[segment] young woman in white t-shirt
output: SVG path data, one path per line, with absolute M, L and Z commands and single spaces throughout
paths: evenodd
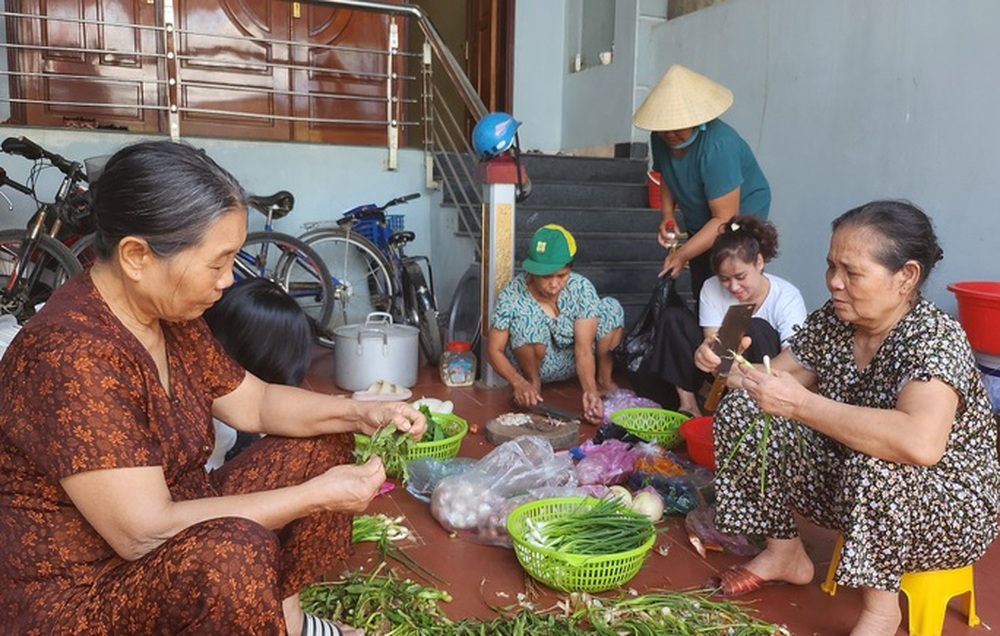
M 755 307 L 749 333 L 753 344 L 743 354 L 748 360 L 760 362 L 764 355 L 774 356 L 779 353 L 797 325 L 801 324 L 806 316 L 806 308 L 800 291 L 785 279 L 764 272 L 765 264 L 777 256 L 778 235 L 773 225 L 754 216 L 737 216 L 724 224 L 712 247 L 710 260 L 715 275 L 706 281 L 700 293 L 697 318 L 685 308 L 673 308 L 666 313 L 661 323 L 654 353 L 656 369 L 661 379 L 675 387 L 678 396 L 679 410 L 701 415 L 697 392 L 704 382 L 712 378 L 705 370 L 715 370 L 721 361 L 711 348 L 728 306 L 739 303 L 754 303 Z

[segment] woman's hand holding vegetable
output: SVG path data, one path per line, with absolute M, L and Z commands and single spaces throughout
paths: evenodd
M 385 403 L 356 401 L 358 432 L 370 436 L 374 435 L 380 429 L 390 425 L 395 427 L 398 431 L 410 433 L 415 440 L 419 440 L 428 426 L 425 416 L 418 410 L 408 404 L 400 402 Z
M 752 367 L 745 364 L 734 364 L 730 376 L 730 386 L 737 386 L 745 389 L 765 413 L 788 418 L 797 418 L 802 404 L 812 393 L 807 389 L 791 374 L 784 371 L 772 369 L 764 369 L 757 366 Z
M 380 488 L 387 478 L 382 461 L 378 456 L 373 456 L 364 463 L 356 465 L 348 464 L 336 465 L 302 485 L 310 490 L 310 499 L 318 509 L 337 512 L 360 513 L 365 511 L 373 499 L 379 494 Z

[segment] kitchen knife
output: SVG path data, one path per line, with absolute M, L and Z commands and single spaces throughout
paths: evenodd
M 733 352 L 738 350 L 741 341 L 749 329 L 755 303 L 744 303 L 730 306 L 727 311 L 712 347 L 713 352 L 721 358 L 714 381 L 704 403 L 704 409 L 710 412 L 714 411 L 725 388 L 726 379 L 734 361 Z
M 515 404 L 516 407 L 522 410 L 552 418 L 558 420 L 570 422 L 580 420 L 580 415 L 563 408 L 543 403 L 539 403 L 532 406 L 524 406 Z

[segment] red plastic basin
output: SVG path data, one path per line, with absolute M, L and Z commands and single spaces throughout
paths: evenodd
M 947 288 L 955 294 L 957 300 L 958 318 L 967 334 L 971 346 L 974 350 L 994 355 L 1000 355 L 1000 282 L 980 281 L 960 282 L 949 284 Z
M 681 424 L 680 433 L 686 443 L 688 453 L 694 462 L 715 471 L 715 462 L 713 446 L 713 416 L 703 416 L 687 420 Z

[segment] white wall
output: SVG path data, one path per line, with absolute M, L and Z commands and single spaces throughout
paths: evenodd
M 798 0 L 731 0 L 671 21 L 640 20 L 649 25 L 650 39 L 638 38 L 638 57 L 654 61 L 637 80 L 636 104 L 645 96 L 642 87 L 653 84 L 672 63 L 682 63 L 728 86 L 735 94 L 735 105 L 723 117 L 749 141 L 772 185 L 771 217 L 781 232 L 781 256 L 769 269 L 800 285 L 809 307 L 816 307 L 828 297 L 822 281 L 831 220 L 846 209 L 876 198 L 906 198 L 921 207 L 933 218 L 946 256 L 930 277 L 925 294 L 948 311 L 955 311 L 955 298 L 946 289 L 947 282 L 1000 278 L 996 255 L 1000 241 L 1000 215 L 993 185 L 1000 171 L 1000 127 L 995 125 L 997 105 L 1000 101 L 1000 76 L 992 66 L 1000 57 L 1000 42 L 994 30 L 1000 22 L 1000 3 L 988 0 L 942 3 L 929 0 L 840 0 L 836 2 L 802 2 Z M 647 135 L 635 130 L 631 139 L 644 141 Z
M 569 69 L 569 60 L 565 60 L 565 44 L 566 0 L 525 1 L 516 3 L 513 67 L 513 116 L 522 122 L 519 137 L 522 150 L 537 150 L 554 153 L 562 148 L 562 124 L 563 80 Z

